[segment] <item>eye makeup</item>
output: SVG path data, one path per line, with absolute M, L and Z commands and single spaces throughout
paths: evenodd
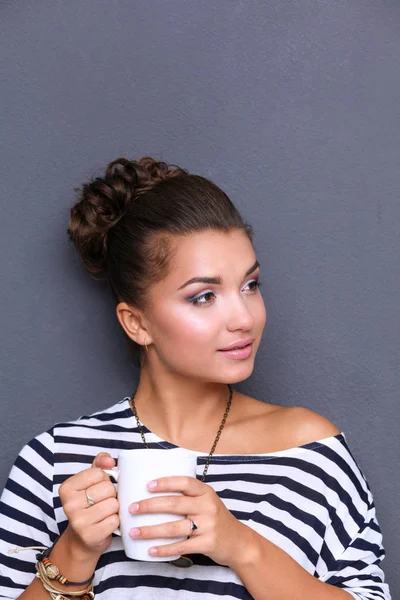
M 207 305 L 212 301 L 208 300 L 202 301 L 204 297 L 205 298 L 210 295 L 211 295 L 215 296 L 214 292 L 210 291 L 212 290 L 207 290 L 199 295 L 189 299 L 187 301 L 196 306 Z
M 202 301 L 202 299 L 208 297 L 206 296 L 212 295 L 216 297 L 215 293 L 211 290 L 207 290 L 203 292 L 187 299 L 187 301 L 196 306 L 207 306 L 213 301 L 209 300 Z M 245 286 L 252 284 L 255 286 L 249 291 L 256 292 L 261 285 L 261 281 L 259 279 L 255 279 L 248 282 Z

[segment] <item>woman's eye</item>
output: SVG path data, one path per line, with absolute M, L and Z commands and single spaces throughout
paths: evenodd
M 250 286 L 251 286 L 251 290 L 254 291 L 256 291 L 261 285 L 261 283 L 259 279 L 258 279 L 250 281 L 245 285 Z
M 206 306 L 212 303 L 216 296 L 211 290 L 209 290 L 197 296 L 188 299 L 189 302 L 196 306 Z M 261 286 L 261 282 L 257 279 L 251 281 L 247 283 L 244 289 L 248 286 L 250 286 L 250 291 L 256 291 Z
M 211 291 L 207 291 L 202 294 L 193 298 L 189 298 L 188 301 L 192 303 L 193 305 L 198 306 L 202 306 L 210 304 L 211 300 L 206 299 L 210 296 L 215 296 L 215 294 Z

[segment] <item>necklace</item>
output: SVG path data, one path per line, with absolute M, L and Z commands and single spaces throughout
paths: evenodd
M 204 482 L 209 466 L 211 460 L 223 429 L 231 406 L 233 391 L 230 385 L 228 383 L 229 395 L 227 406 L 217 434 L 207 459 L 203 472 L 201 480 Z M 134 400 L 135 392 L 129 400 L 130 407 L 134 415 L 145 447 L 149 449 L 144 435 L 144 432 L 139 420 Z M 181 557 L 175 560 L 169 561 L 172 564 L 179 567 L 188 567 L 193 565 L 193 561 L 187 556 L 182 555 Z
M 226 410 L 215 439 L 212 447 L 209 454 L 206 462 L 201 480 L 204 482 L 212 456 L 214 452 L 225 424 L 230 408 L 232 400 L 233 391 L 230 385 L 228 383 L 228 387 L 230 392 Z M 136 419 L 139 430 L 144 444 L 147 449 L 148 447 L 144 434 L 144 432 L 139 420 L 134 400 L 135 392 L 130 399 L 129 402 L 132 411 Z

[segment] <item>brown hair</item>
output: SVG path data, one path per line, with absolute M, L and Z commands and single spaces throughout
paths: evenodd
M 240 214 L 226 194 L 212 182 L 201 176 L 190 174 L 184 169 L 158 161 L 150 157 L 143 157 L 136 162 L 121 157 L 108 164 L 103 177 L 96 177 L 77 190 L 77 201 L 72 207 L 68 233 L 88 272 L 96 279 L 107 279 L 117 302 L 124 301 L 139 308 L 144 307 L 147 292 L 152 283 L 162 280 L 167 274 L 173 258 L 173 238 L 206 230 L 216 230 L 227 232 L 233 229 L 243 230 L 252 242 L 253 232 L 251 226 L 243 220 Z

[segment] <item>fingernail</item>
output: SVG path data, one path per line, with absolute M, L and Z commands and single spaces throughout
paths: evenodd
M 147 485 L 147 487 L 151 490 L 155 489 L 157 487 L 158 483 L 156 480 L 152 480 L 154 481 L 150 481 Z
M 154 556 L 154 554 L 155 556 L 158 552 L 157 548 L 153 547 L 152 546 L 149 550 L 149 554 Z
M 138 537 L 140 534 L 140 529 L 136 528 L 132 528 L 134 529 L 131 529 L 130 534 L 132 537 Z
M 138 503 L 134 503 L 132 504 L 131 504 L 129 509 L 130 513 L 133 513 L 138 511 L 139 509 L 139 505 Z

